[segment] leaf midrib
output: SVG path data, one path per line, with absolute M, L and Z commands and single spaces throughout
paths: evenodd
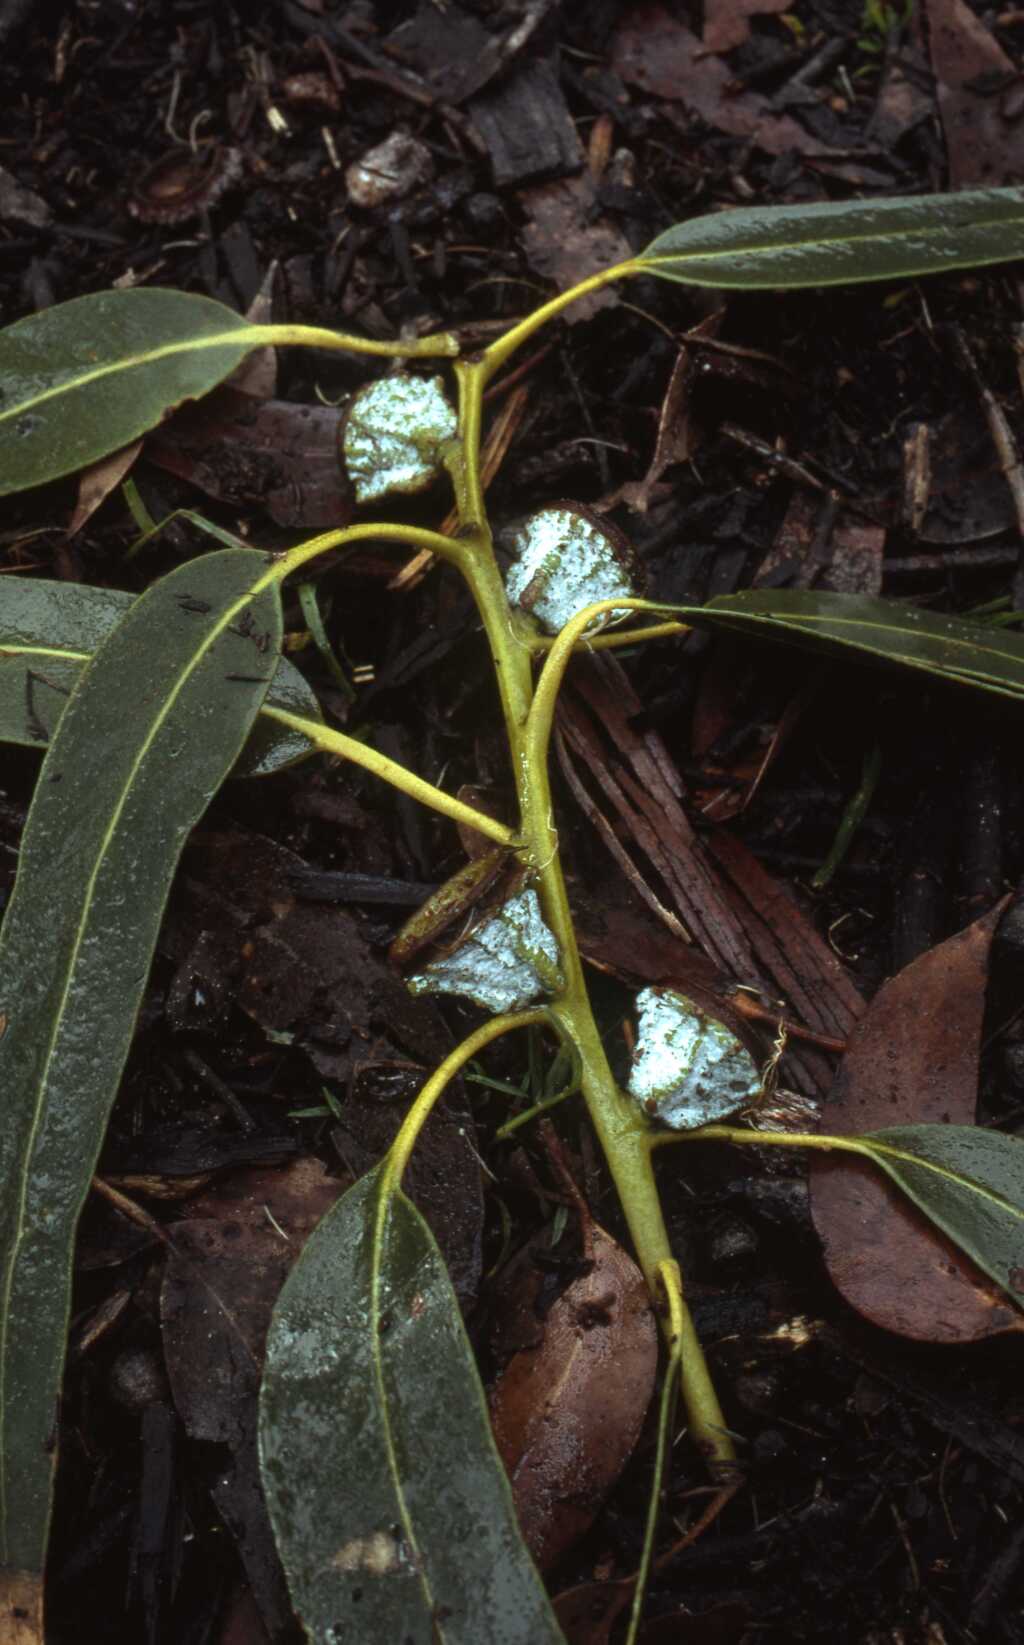
M 8 1533 L 6 1446 L 2 1439 L 7 1429 L 6 1376 L 10 1304 L 18 1256 L 25 1233 L 25 1217 L 30 1174 L 29 1167 L 41 1123 L 53 1057 L 65 1015 L 70 986 L 93 905 L 96 882 L 110 850 L 112 839 L 137 779 L 139 768 L 184 688 L 213 644 L 239 613 L 273 580 L 272 572 L 262 578 L 223 613 L 185 669 L 180 672 L 170 693 L 162 699 L 149 731 L 139 749 L 103 837 L 93 870 L 88 879 L 78 922 L 42 1070 L 36 1084 L 36 1098 L 23 1159 L 25 1168 L 21 1174 L 14 1233 L 4 1275 L 2 1304 L 0 1308 L 0 1533 L 3 1545 L 3 1558 L 7 1561 Z
M 379 1327 L 382 1314 L 381 1303 L 383 1284 L 381 1267 L 386 1225 L 397 1189 L 386 1162 L 377 1189 L 377 1206 L 373 1225 L 371 1267 L 371 1351 L 381 1411 L 385 1452 L 402 1526 L 412 1551 L 414 1568 L 429 1612 L 434 1612 L 434 1600 L 420 1546 L 402 1487 L 399 1465 L 389 1420 L 383 1368 L 382 1337 Z M 434 1624 L 439 1640 L 444 1638 L 443 1626 L 435 1620 Z
M 273 331 L 273 327 L 241 325 L 228 331 L 170 343 L 83 371 L 36 394 L 33 398 L 18 400 L 6 410 L 0 410 L 0 422 L 20 417 L 52 399 L 83 388 L 109 375 L 134 369 L 177 355 L 248 342 L 250 347 L 259 346 L 267 331 Z
M 915 629 L 910 626 L 886 623 L 879 619 L 845 616 L 841 613 L 808 613 L 744 610 L 738 606 L 731 609 L 724 605 L 711 605 L 705 609 L 751 620 L 793 625 L 801 627 L 831 625 L 838 629 L 877 631 L 890 635 L 929 640 L 939 644 L 977 650 L 1015 663 L 1024 668 L 1024 656 L 1009 650 L 1002 650 L 958 634 L 942 635 L 925 628 Z
M 635 259 L 643 268 L 665 263 L 723 261 L 726 257 L 778 255 L 793 251 L 826 250 L 834 246 L 854 246 L 870 241 L 888 240 L 893 241 L 925 235 L 933 237 L 954 232 L 954 225 L 941 224 L 937 227 L 919 223 L 905 228 L 873 229 L 855 233 L 816 236 L 809 240 L 773 242 L 769 245 L 754 239 L 704 251 L 661 252 L 650 257 L 642 253 Z M 955 225 L 958 231 L 1004 227 L 1013 220 L 1006 213 Z M 1024 221 L 1024 199 L 1020 203 L 1020 216 Z
M 1024 1208 L 1018 1206 L 998 1192 L 965 1173 L 943 1165 L 917 1153 L 882 1142 L 869 1134 L 861 1139 L 874 1154 L 926 1169 L 958 1186 L 968 1188 L 981 1198 L 989 1201 L 1003 1211 L 1024 1222 Z

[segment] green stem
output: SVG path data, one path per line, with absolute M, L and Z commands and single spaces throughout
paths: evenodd
M 276 558 L 268 571 L 254 588 L 254 593 L 262 592 L 266 587 L 282 582 L 295 571 L 324 554 L 363 541 L 377 541 L 392 542 L 419 549 L 425 548 L 440 558 L 461 568 L 466 564 L 465 546 L 453 539 L 436 532 L 415 526 L 386 523 L 367 523 L 331 531 L 306 541 Z
M 481 387 L 485 385 L 516 350 L 540 328 L 561 313 L 576 300 L 613 282 L 642 271 L 642 266 L 637 260 L 629 260 L 591 276 L 565 292 L 560 293 L 527 316 L 488 347 L 476 363 L 476 367 L 481 373 Z
M 516 637 L 511 611 L 495 555 L 484 502 L 480 461 L 483 379 L 480 363 L 457 361 L 454 368 L 459 390 L 458 438 L 447 458 L 460 519 L 460 535 L 457 541 L 463 553 L 461 569 L 475 601 L 488 639 L 518 790 L 522 790 L 522 776 L 518 755 L 519 741 L 531 707 L 533 694 L 530 649 Z
M 880 745 L 876 744 L 864 755 L 860 784 L 846 806 L 832 845 L 824 862 L 811 878 L 811 888 L 819 892 L 827 886 L 842 863 L 867 812 L 882 770 L 882 754 Z
M 494 1134 L 494 1141 L 504 1141 L 525 1125 L 532 1122 L 578 1093 L 580 1088 L 578 1079 L 574 1079 L 569 1086 L 552 1096 L 543 1099 L 506 1122 Z
M 504 714 L 520 813 L 520 854 L 532 873 L 545 919 L 558 945 L 565 987 L 550 1004 L 550 1015 L 578 1054 L 581 1089 L 613 1179 L 641 1267 L 652 1295 L 656 1296 L 660 1265 L 673 1260 L 652 1168 L 649 1127 L 639 1108 L 618 1089 L 590 1005 L 558 850 L 547 761 L 548 744 L 557 689 L 573 646 L 596 614 L 624 607 L 659 610 L 646 602 L 615 600 L 591 608 L 564 628 L 546 662 L 535 696 L 530 647 L 521 639 L 494 554 L 478 477 L 482 393 L 492 352 L 478 362 L 458 362 L 460 451 L 448 457 L 463 527 L 459 539 L 468 550 L 462 570 L 477 605 L 489 643 Z M 681 1300 L 684 1367 L 683 1390 L 692 1436 L 716 1473 L 734 1470 L 735 1454 L 689 1311 Z
M 416 800 L 459 823 L 471 827 L 502 845 L 515 845 L 515 835 L 507 826 L 453 797 L 366 744 L 309 718 L 264 704 L 262 712 L 266 717 L 300 733 L 323 752 L 339 756 L 366 769 Z
M 301 346 L 395 358 L 437 357 L 450 358 L 457 356 L 460 350 L 459 340 L 451 333 L 442 333 L 415 339 L 401 339 L 393 341 L 380 341 L 337 332 L 324 328 L 292 324 L 269 324 L 252 326 L 253 346 Z
M 518 1028 L 542 1024 L 548 1017 L 543 1007 L 491 1019 L 460 1043 L 429 1077 L 407 1113 L 388 1154 L 387 1174 L 397 1188 L 419 1134 L 433 1107 L 449 1084 L 469 1061 L 494 1040 Z
M 623 648 L 661 638 L 683 636 L 692 633 L 692 626 L 674 621 L 665 622 L 639 629 L 614 630 L 578 640 L 574 649 L 577 654 Z M 538 634 L 531 637 L 530 646 L 537 653 L 549 652 L 558 637 Z
M 659 1265 L 659 1273 L 668 1311 L 666 1333 L 669 1344 L 669 1359 L 662 1388 L 654 1469 L 651 1481 L 648 1512 L 640 1565 L 637 1572 L 627 1636 L 624 1645 L 636 1645 L 652 1560 L 666 1461 L 670 1447 L 670 1433 L 675 1406 L 676 1380 L 682 1361 L 682 1291 L 678 1263 L 667 1262 Z
M 822 1133 L 777 1132 L 763 1131 L 725 1125 L 713 1124 L 687 1131 L 660 1131 L 651 1133 L 651 1148 L 657 1149 L 670 1144 L 694 1141 L 720 1141 L 732 1144 L 807 1149 L 825 1152 L 836 1151 L 854 1153 L 875 1161 L 880 1152 L 896 1153 L 896 1150 L 855 1137 Z

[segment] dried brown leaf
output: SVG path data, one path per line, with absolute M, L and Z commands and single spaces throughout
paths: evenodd
M 1024 133 L 1011 103 L 1004 114 L 1004 95 L 992 95 L 991 84 L 1005 78 L 1011 92 L 1019 91 L 1018 65 L 1006 54 L 981 19 L 961 0 L 926 0 L 930 58 L 937 85 L 937 101 L 946 144 L 951 188 L 975 185 L 989 187 L 1018 182 L 1024 172 Z
M 252 351 L 226 380 L 226 385 L 257 399 L 270 399 L 275 395 L 277 387 L 277 350 L 272 345 Z M 246 311 L 246 318 L 253 324 L 270 324 L 273 320 L 273 295 L 279 263 L 274 259 L 269 264 L 260 286 Z
M 700 38 L 659 4 L 647 4 L 631 8 L 615 34 L 612 47 L 612 67 L 625 80 L 654 95 L 682 105 L 687 114 L 697 114 L 713 128 L 749 140 L 769 153 L 795 152 L 810 155 L 826 155 L 833 152 L 789 115 L 773 113 L 769 99 L 751 89 L 736 92 L 734 76 L 728 65 L 710 54 Z
M 582 1273 L 572 1281 L 540 1318 L 532 1308 L 541 1274 L 526 1258 L 513 1264 L 517 1285 L 506 1301 L 518 1346 L 501 1373 L 491 1395 L 491 1413 L 497 1447 L 507 1467 L 525 1540 L 541 1569 L 549 1567 L 586 1531 L 634 1449 L 653 1391 L 658 1359 L 657 1332 L 643 1275 L 628 1254 L 603 1230 L 591 1222 L 584 1231 Z
M 198 404 L 186 406 L 150 437 L 146 447 L 147 458 L 211 496 L 238 505 L 259 503 L 279 525 L 314 530 L 345 525 L 352 513 L 352 496 L 340 462 L 338 447 L 341 414 L 336 408 L 256 398 L 225 384 Z
M 597 214 L 597 190 L 593 179 L 587 171 L 578 176 L 550 182 L 521 192 L 519 197 L 528 219 L 523 235 L 524 248 L 532 268 L 564 289 L 630 256 L 632 249 L 619 228 Z M 617 294 L 609 287 L 580 299 L 567 310 L 565 317 L 570 324 L 588 319 L 600 309 L 617 304 Z
M 857 1133 L 903 1124 L 973 1124 L 990 944 L 1005 902 L 984 917 L 920 957 L 882 987 L 854 1032 L 821 1127 L 838 1134 Z M 1022 1316 L 960 1250 L 947 1241 L 897 1189 L 868 1164 L 847 1156 L 815 1156 L 811 1167 L 811 1206 L 831 1277 L 850 1305 L 884 1329 L 927 1342 L 963 1343 L 1024 1328 Z
M 144 443 L 139 439 L 101 459 L 81 472 L 78 478 L 78 494 L 75 507 L 66 532 L 68 540 L 76 535 L 106 499 L 117 487 L 132 468 Z
M 327 1175 L 320 1161 L 304 1157 L 281 1170 L 262 1168 L 238 1172 L 192 1203 L 190 1220 L 172 1225 L 161 1296 L 164 1355 L 176 1407 L 191 1438 L 224 1446 L 228 1455 L 211 1486 L 211 1494 L 236 1542 L 271 1637 L 283 1637 L 289 1625 L 290 1609 L 261 1490 L 256 1449 L 257 1395 L 266 1335 L 276 1296 L 310 1231 L 346 1184 Z
M 654 490 L 667 468 L 690 460 L 694 453 L 695 438 L 690 419 L 689 404 L 697 352 L 692 346 L 692 340 L 718 336 L 723 314 L 716 311 L 699 322 L 682 342 L 677 354 L 661 406 L 655 448 L 648 470 L 640 481 L 627 481 L 613 494 L 602 500 L 601 509 L 608 509 L 621 501 L 635 512 L 646 515 Z
M 704 12 L 703 42 L 706 52 L 725 53 L 744 43 L 750 35 L 750 17 L 777 14 L 786 10 L 789 0 L 706 0 Z

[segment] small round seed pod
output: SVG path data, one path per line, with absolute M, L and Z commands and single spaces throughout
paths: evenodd
M 732 1033 L 687 997 L 668 988 L 649 987 L 637 996 L 639 1032 L 627 1089 L 650 1116 L 672 1129 L 690 1130 L 726 1118 L 756 1100 L 761 1090 L 761 1075 L 751 1054 Z
M 618 597 L 634 597 L 643 590 L 643 572 L 625 535 L 580 503 L 559 501 L 533 513 L 502 540 L 514 556 L 506 576 L 506 588 L 512 602 L 533 616 L 546 632 L 554 634 L 587 605 Z M 629 615 L 627 608 L 611 614 L 613 621 Z
M 374 501 L 390 492 L 414 493 L 429 485 L 442 468 L 444 447 L 457 433 L 457 417 L 445 394 L 442 377 L 425 378 L 404 373 L 383 377 L 356 392 L 349 403 L 340 434 L 343 464 L 354 489 L 358 504 Z

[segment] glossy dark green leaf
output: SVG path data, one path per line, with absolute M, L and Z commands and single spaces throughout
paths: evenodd
M 714 599 L 692 618 L 772 638 L 809 643 L 820 649 L 846 649 L 884 662 L 902 665 L 1020 700 L 1024 695 L 1024 636 L 957 617 L 941 616 L 896 602 L 859 596 L 807 591 L 751 591 Z
M 737 289 L 801 287 L 900 279 L 1024 258 L 1024 188 L 993 189 L 877 200 L 734 209 L 698 217 L 676 225 L 659 235 L 636 259 L 642 272 L 681 282 Z
M 231 550 L 212 553 L 175 571 L 140 598 L 100 646 L 71 697 L 43 763 L 21 846 L 18 876 L 0 931 L 0 1081 L 4 1109 L 0 1135 L 0 1600 L 40 1571 L 45 1550 L 54 1459 L 54 1427 L 65 1347 L 73 1236 L 128 1049 L 175 863 L 189 833 L 239 754 L 273 673 L 282 625 L 276 587 L 250 599 L 269 562 L 261 553 Z
M 0 495 L 34 486 L 80 469 L 155 427 L 173 407 L 206 394 L 229 375 L 253 348 L 267 340 L 268 327 L 256 326 L 220 303 L 202 296 L 159 287 L 97 292 L 34 314 L 0 332 L 0 442 L 5 456 L 0 474 Z
M 1024 1139 L 980 1127 L 928 1124 L 889 1128 L 866 1134 L 858 1140 L 870 1146 L 874 1160 L 923 1212 L 985 1272 L 1024 1308 Z
M 51 739 L 71 692 L 89 656 L 102 643 L 136 600 L 134 594 L 59 581 L 8 577 L 0 589 L 0 741 L 42 747 Z M 232 775 L 261 776 L 275 772 L 312 752 L 311 744 L 292 729 L 262 716 L 255 722 Z M 303 676 L 286 659 L 280 658 L 266 701 L 271 705 L 319 722 L 322 717 L 316 698 Z
M 309 1239 L 279 1298 L 270 1332 L 261 1400 L 261 1451 L 264 1489 L 295 1607 L 313 1645 L 376 1640 L 416 1645 L 552 1645 L 563 1640 L 539 1579 L 521 1542 L 507 1479 L 493 1446 L 484 1399 L 455 1297 L 437 1246 L 419 1213 L 391 1183 L 384 1165 L 353 1186 Z

